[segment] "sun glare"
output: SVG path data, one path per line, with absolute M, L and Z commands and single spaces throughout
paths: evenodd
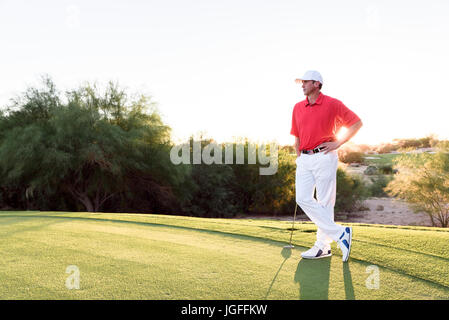
M 348 130 L 346 127 L 342 127 L 338 132 L 337 135 L 337 139 L 339 139 L 340 140 Z

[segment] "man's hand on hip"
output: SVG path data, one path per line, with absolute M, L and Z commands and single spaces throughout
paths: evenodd
M 340 143 L 337 141 L 333 141 L 335 142 L 325 142 L 319 145 L 318 148 L 320 148 L 324 147 L 325 148 L 321 150 L 326 154 L 331 151 L 338 149 L 340 147 Z

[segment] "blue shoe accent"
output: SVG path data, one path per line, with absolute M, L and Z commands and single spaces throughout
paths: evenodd
M 305 259 L 318 259 L 328 257 L 332 255 L 331 253 L 331 249 L 321 249 L 316 246 L 305 252 L 301 253 L 301 257 Z M 313 254 L 313 253 L 315 253 L 314 257 Z
M 348 261 L 351 249 L 352 239 L 352 228 L 350 227 L 346 227 L 344 232 L 343 233 L 342 237 L 338 240 L 340 248 L 342 252 L 343 263 L 344 262 Z

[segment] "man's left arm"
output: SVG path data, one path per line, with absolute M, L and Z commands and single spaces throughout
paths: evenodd
M 342 145 L 351 139 L 358 131 L 362 126 L 363 124 L 361 120 L 359 120 L 348 128 L 347 132 L 338 140 L 333 142 L 326 142 L 322 143 L 319 147 L 324 147 L 324 149 L 322 149 L 325 153 L 326 154 L 329 152 L 337 149 Z

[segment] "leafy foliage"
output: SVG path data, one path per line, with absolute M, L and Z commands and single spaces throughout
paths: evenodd
M 369 196 L 369 192 L 361 178 L 357 176 L 347 174 L 345 170 L 341 168 L 337 168 L 337 194 L 335 207 L 335 211 L 344 212 L 350 212 L 357 209 L 361 202 Z
M 394 180 L 389 183 L 386 189 L 390 195 L 404 199 L 412 205 L 416 211 L 422 211 L 428 214 L 434 226 L 438 223 L 443 227 L 447 227 L 449 222 L 449 149 L 441 149 L 437 154 L 427 154 L 427 153 L 411 155 L 395 159 L 395 167 L 400 171 L 395 176 Z
M 368 188 L 370 192 L 370 195 L 376 197 L 386 197 L 389 195 L 388 194 L 385 190 L 385 189 L 389 182 L 393 180 L 393 176 L 383 175 L 379 175 L 371 178 L 372 185 L 371 183 L 368 187 Z
M 0 124 L 1 143 L 0 148 L 0 164 L 2 181 L 5 185 L 22 190 L 31 199 L 33 194 L 50 195 L 57 193 L 69 194 L 85 207 L 86 211 L 98 211 L 109 199 L 120 196 L 125 202 L 130 193 L 142 185 L 149 193 L 175 198 L 169 186 L 176 186 L 177 175 L 182 174 L 179 169 L 174 169 L 169 160 L 169 128 L 163 124 L 158 114 L 154 111 L 146 111 L 151 107 L 149 97 L 142 96 L 136 101 L 129 100 L 125 91 L 110 83 L 103 94 L 94 86 L 87 85 L 66 94 L 67 102 L 63 103 L 51 80 L 46 79 L 44 89 L 29 89 L 22 98 L 16 100 L 6 116 L 2 117 Z M 150 204 L 146 209 L 152 209 Z

